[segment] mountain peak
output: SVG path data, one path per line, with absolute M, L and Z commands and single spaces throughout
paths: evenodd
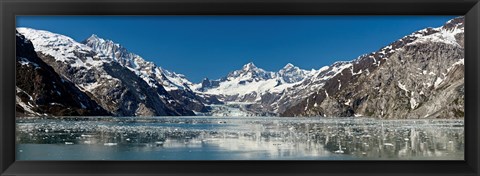
M 290 63 L 288 63 L 277 73 L 285 82 L 290 83 L 298 82 L 302 80 L 306 77 L 308 71 L 300 69 L 301 68 L 297 67 Z
M 89 43 L 102 43 L 109 42 L 114 43 L 113 41 L 107 40 L 102 38 L 95 34 L 92 34 L 91 36 L 86 39 L 81 43 L 89 45 L 87 44 Z
M 243 66 L 243 70 L 247 70 L 245 71 L 250 70 L 258 68 L 258 67 L 255 66 L 253 62 L 250 62 L 248 63 Z
M 287 64 L 281 69 L 279 71 L 280 74 L 283 74 L 287 72 L 293 72 L 301 70 L 299 67 L 297 67 L 290 63 Z
M 464 20 L 465 22 L 464 16 L 459 16 L 461 17 L 457 17 L 448 21 L 447 21 L 443 27 L 444 29 L 448 30 L 452 30 L 456 28 L 462 28 L 464 25 Z
M 283 68 L 283 70 L 288 70 L 296 67 L 292 64 L 291 63 L 287 63 Z
M 96 39 L 100 38 L 95 34 L 92 34 L 89 38 Z
M 262 69 L 255 66 L 253 62 L 248 62 L 250 63 L 245 64 L 241 70 L 236 70 L 229 73 L 225 79 L 233 79 L 242 77 L 242 79 L 253 79 L 258 80 L 263 79 L 261 80 L 269 79 L 273 76 L 273 72 L 268 72 Z

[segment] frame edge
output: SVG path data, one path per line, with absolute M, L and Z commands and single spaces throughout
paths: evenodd
M 0 94 L 0 113 L 3 117 L 0 117 L 0 123 L 2 126 L 0 130 L 0 150 L 1 154 L 0 161 L 0 175 L 7 174 L 12 174 L 16 175 L 19 172 L 13 166 L 25 165 L 15 161 L 15 154 L 9 147 L 13 147 L 15 152 L 15 143 L 11 144 L 15 137 L 15 119 L 4 118 L 15 114 L 14 111 L 15 106 L 10 103 L 15 101 L 15 95 L 11 93 L 14 91 L 13 87 L 2 86 L 5 85 L 14 85 L 16 80 L 9 80 L 11 75 L 15 75 L 15 68 L 11 67 L 13 60 L 7 61 L 7 59 L 16 57 L 9 51 L 14 51 L 15 45 L 9 46 L 9 42 L 14 41 L 13 34 L 15 29 L 7 29 L 3 26 L 10 26 L 12 24 L 9 20 L 13 17 L 15 19 L 15 15 L 10 9 L 6 8 L 6 4 L 11 4 L 11 2 L 0 0 L 0 11 L 2 11 L 0 15 L 0 26 L 2 26 L 0 30 L 2 42 L 0 44 L 0 51 L 1 55 L 0 64 Z M 480 110 L 475 107 L 480 101 L 480 97 L 478 93 L 478 84 L 480 80 L 479 75 L 480 62 L 477 61 L 480 59 L 480 54 L 478 46 L 480 46 L 480 25 L 479 21 L 480 15 L 480 3 L 477 2 L 466 15 L 466 25 L 468 29 L 465 35 L 467 36 L 465 42 L 467 45 L 465 49 L 467 58 L 476 58 L 467 65 L 469 72 L 465 75 L 465 79 L 476 80 L 464 89 L 472 95 L 465 99 L 466 103 L 470 105 L 471 111 L 465 112 L 470 117 L 475 117 L 475 119 L 469 119 L 465 126 L 468 126 L 468 133 L 466 133 L 466 138 L 471 139 L 478 135 L 479 130 L 476 128 L 480 127 L 479 121 L 476 117 L 480 114 Z M 474 141 L 470 140 L 466 146 L 466 151 L 475 153 L 475 155 L 465 155 L 466 162 L 474 172 L 462 173 L 465 175 L 478 175 L 480 166 L 479 160 L 480 156 L 480 140 Z M 359 175 L 382 175 L 377 173 L 359 173 Z M 188 174 L 178 174 L 166 173 L 166 175 L 170 174 L 175 175 L 190 175 Z M 450 173 L 446 173 L 446 175 L 457 175 Z M 205 173 L 198 175 L 210 175 Z M 328 175 L 334 175 L 330 173 L 325 173 Z M 404 175 L 402 174 L 391 174 L 394 175 Z M 467 2 L 458 2 L 464 4 Z M 286 175 L 289 173 L 279 174 Z M 85 172 L 87 176 L 89 172 Z M 473 1 L 467 1 L 470 3 Z

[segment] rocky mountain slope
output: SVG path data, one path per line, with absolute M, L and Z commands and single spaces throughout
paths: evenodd
M 139 74 L 127 67 L 129 62 L 123 62 L 129 60 L 122 60 L 100 52 L 84 44 L 77 42 L 66 36 L 45 31 L 26 28 L 17 28 L 19 32 L 32 41 L 38 56 L 55 70 L 55 72 L 69 80 L 86 93 L 103 108 L 117 116 L 142 116 L 165 115 L 194 115 L 194 112 L 186 108 L 167 92 L 163 86 L 157 82 L 146 82 L 144 77 L 140 77 Z
M 179 105 L 177 105 L 191 111 L 206 112 L 207 110 L 201 101 L 201 97 L 196 96 L 190 88 L 193 85 L 184 75 L 169 71 L 157 66 L 152 62 L 146 61 L 140 56 L 130 52 L 125 48 L 119 44 L 112 41 L 100 38 L 96 35 L 92 35 L 82 43 L 90 47 L 96 52 L 111 58 L 122 66 L 133 72 L 140 77 L 151 87 L 155 89 L 160 85 L 172 96 Z
M 17 116 L 39 116 L 43 115 L 52 116 L 74 116 L 111 115 L 107 111 L 100 106 L 86 94 L 80 90 L 71 82 L 56 73 L 54 69 L 41 60 L 37 55 L 31 42 L 22 35 L 17 32 L 16 37 L 16 110 Z
M 375 52 L 362 56 L 355 60 L 342 64 L 346 67 L 338 74 L 328 79 L 321 88 L 316 89 L 314 93 L 280 115 L 285 116 L 327 116 L 332 117 L 365 116 L 392 119 L 417 118 L 464 118 L 464 110 L 464 20 L 462 16 L 447 22 L 444 26 L 437 28 L 429 28 L 415 32 Z

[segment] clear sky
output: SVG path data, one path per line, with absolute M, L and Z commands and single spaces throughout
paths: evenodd
M 269 71 L 277 71 L 287 64 L 291 63 L 303 69 L 318 69 L 339 60 L 351 60 L 356 58 L 360 55 L 375 51 L 408 34 L 427 27 L 438 27 L 455 16 L 17 16 L 17 26 L 46 30 L 68 36 L 80 42 L 96 33 L 99 37 L 111 40 L 124 46 L 131 52 L 135 53 L 165 69 L 186 75 L 191 82 L 199 82 L 205 77 L 216 80 L 234 70 L 239 69 L 248 62 L 253 62 L 259 67 Z

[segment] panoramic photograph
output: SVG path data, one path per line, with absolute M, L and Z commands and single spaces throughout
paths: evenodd
M 464 76 L 464 16 L 16 16 L 16 160 L 464 160 L 465 131 Z

